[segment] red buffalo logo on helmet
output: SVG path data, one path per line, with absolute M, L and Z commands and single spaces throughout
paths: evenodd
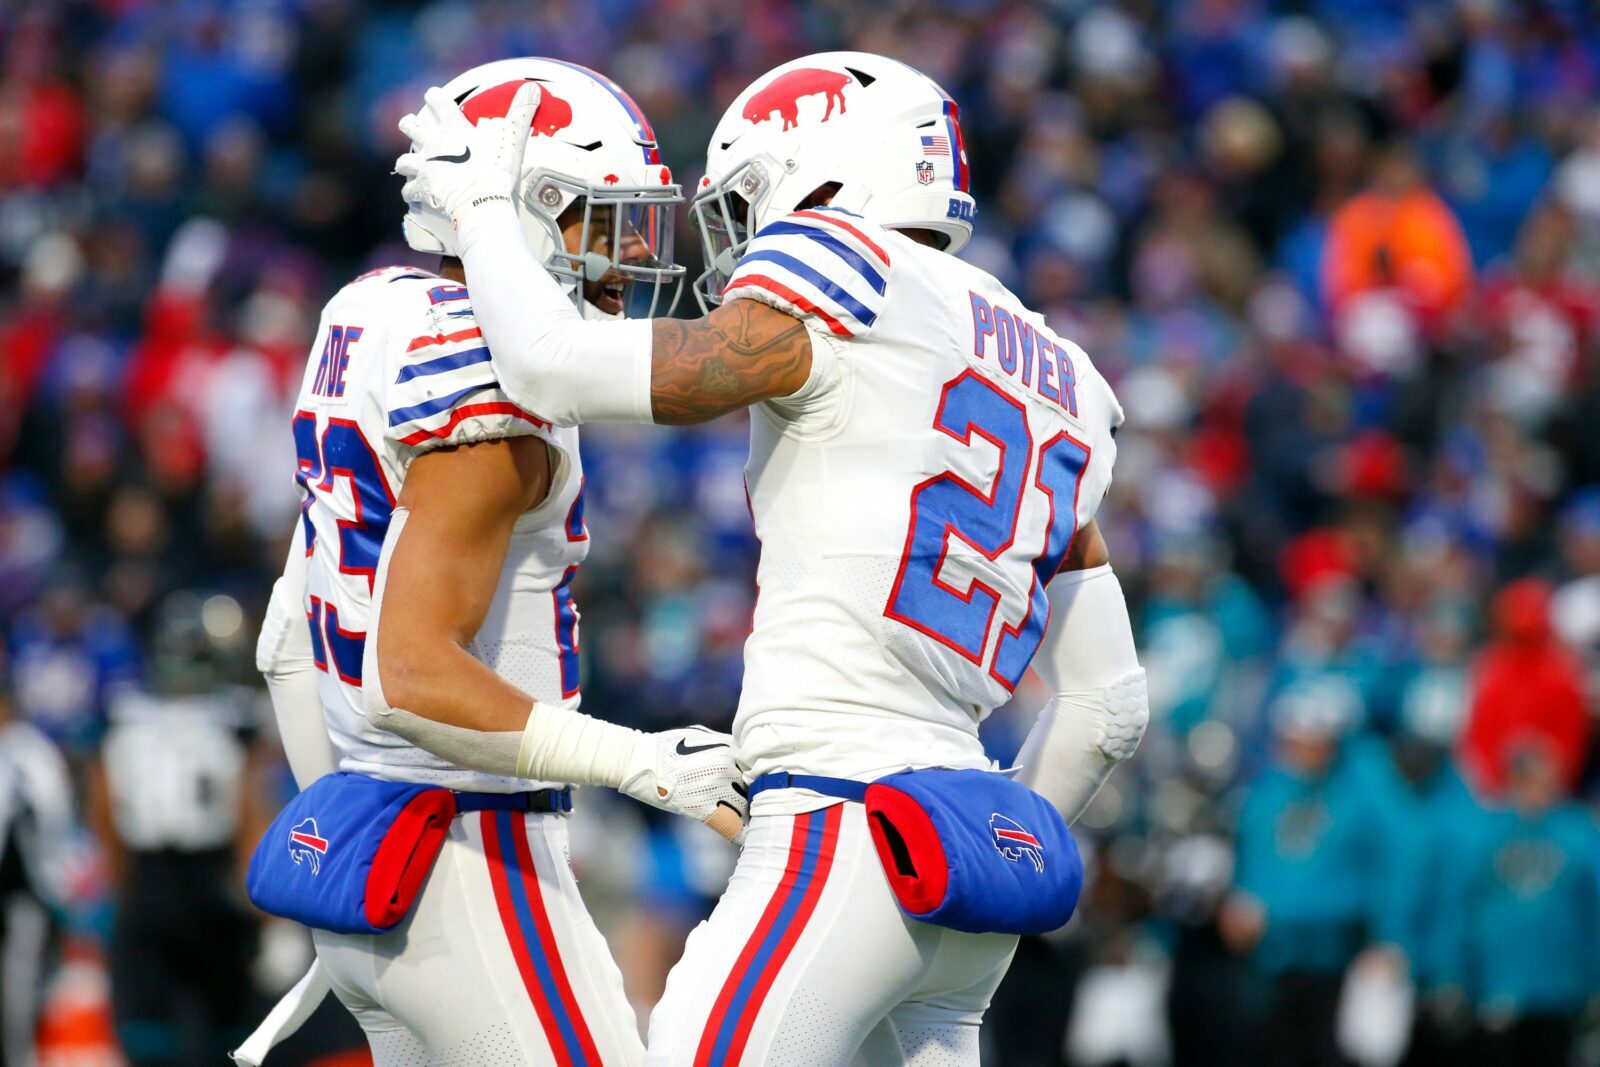
M 742 116 L 754 125 L 770 120 L 773 112 L 777 112 L 783 120 L 783 130 L 787 131 L 797 125 L 799 101 L 803 98 L 825 93 L 827 107 L 821 121 L 826 122 L 831 115 L 836 103 L 841 114 L 846 111 L 843 88 L 853 83 L 850 74 L 813 68 L 800 68 L 781 75 L 752 95 L 743 110 Z
M 462 104 L 462 112 L 475 124 L 482 118 L 504 117 L 516 92 L 525 82 L 513 81 L 492 87 L 472 97 Z M 568 102 L 552 93 L 548 87 L 542 86 L 541 99 L 530 126 L 534 134 L 550 136 L 570 125 L 572 118 L 572 108 Z

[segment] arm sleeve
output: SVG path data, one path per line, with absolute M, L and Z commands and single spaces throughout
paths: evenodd
M 868 336 L 884 307 L 890 278 L 891 262 L 882 230 L 861 217 L 840 209 L 822 207 L 796 212 L 760 230 L 743 253 L 723 295 L 724 302 L 746 298 L 771 306 L 835 337 L 848 340 Z
M 298 518 L 282 576 L 275 583 L 258 640 L 256 662 L 265 679 L 285 753 L 298 786 L 302 788 L 337 769 L 337 759 L 329 737 L 320 694 L 320 685 L 304 611 L 304 590 L 308 559 L 302 522 Z
M 1149 721 L 1143 669 L 1138 664 L 1130 622 L 1121 587 L 1110 564 L 1056 576 L 1047 589 L 1052 607 L 1050 622 L 1033 665 L 1055 694 L 1030 731 L 1018 756 L 1021 781 L 1051 801 L 1070 823 L 1080 816 L 1115 766 L 1132 755 Z
M 490 350 L 493 375 L 512 403 L 537 412 L 559 427 L 591 421 L 652 422 L 651 383 L 652 326 L 649 320 L 586 320 L 526 244 L 513 207 L 509 204 L 488 204 L 469 214 L 457 235 L 479 326 Z

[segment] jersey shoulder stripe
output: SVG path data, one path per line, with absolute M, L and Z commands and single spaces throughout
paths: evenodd
M 495 389 L 498 384 L 495 380 L 470 384 L 449 394 L 431 398 L 410 406 L 391 410 L 388 417 L 389 427 L 397 427 L 405 423 L 424 420 L 451 410 L 456 404 L 472 394 L 485 389 Z
M 736 296 L 745 297 L 751 295 L 743 290 L 753 288 L 772 295 L 790 305 L 804 316 L 814 316 L 829 328 L 830 332 L 843 337 L 853 337 L 853 331 L 825 310 L 776 279 L 761 274 L 751 273 L 740 276 L 739 282 L 740 291 Z M 773 303 L 781 310 L 789 310 L 781 304 Z
M 398 322 L 391 330 L 390 357 L 382 398 L 387 440 L 416 451 L 547 431 L 550 424 L 512 403 L 500 388 L 482 332 L 474 320 L 467 287 L 456 284 L 440 285 L 441 278 L 429 275 L 393 287 L 385 303 Z
M 866 327 L 876 320 L 876 313 L 841 284 L 831 279 L 813 265 L 790 253 L 768 248 L 744 255 L 740 263 L 769 263 L 779 267 L 805 282 L 835 304 L 849 312 Z
M 762 230 L 759 236 L 794 235 L 809 238 L 835 254 L 841 260 L 865 278 L 877 293 L 883 294 L 886 284 L 883 276 L 865 257 L 832 234 L 813 227 L 787 222 L 778 222 L 770 225 Z
M 410 341 L 406 350 L 408 354 L 424 348 L 456 343 L 469 340 L 481 339 L 481 329 L 473 327 L 449 333 L 440 333 L 415 337 Z
M 835 227 L 854 238 L 887 268 L 892 264 L 886 251 L 851 220 L 867 225 L 863 217 L 839 208 L 825 207 L 818 207 L 795 212 L 789 217 L 791 220 L 800 219 L 812 220 L 828 226 Z
M 490 361 L 489 349 L 485 346 L 438 356 L 420 363 L 410 364 L 402 368 L 395 383 L 400 384 L 418 377 L 443 373 Z
M 827 208 L 817 208 L 793 213 L 761 229 L 746 248 L 725 291 L 724 299 L 751 298 L 799 318 L 812 320 L 838 337 L 859 338 L 870 332 L 884 306 L 891 282 L 889 257 L 877 226 L 861 217 Z
M 401 443 L 410 446 L 422 445 L 432 440 L 447 440 L 465 420 L 495 416 L 525 423 L 534 428 L 546 430 L 551 429 L 551 424 L 507 401 L 491 401 L 462 405 L 454 409 L 444 424 L 432 429 L 418 429 L 400 438 Z

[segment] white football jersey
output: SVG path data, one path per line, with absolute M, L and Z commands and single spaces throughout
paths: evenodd
M 1091 520 L 1110 483 L 1121 407 L 1089 358 L 986 272 L 840 209 L 800 211 L 760 231 L 741 258 L 723 299 L 755 299 L 801 318 L 811 331 L 814 369 L 799 394 L 754 408 L 747 485 L 761 548 L 759 593 L 735 732 L 756 774 L 783 770 L 866 779 L 912 766 L 986 767 L 977 724 L 1010 696 L 1039 646 L 1051 612 L 1044 588 L 1057 572 L 1076 532 Z
M 510 402 L 498 386 L 465 287 L 416 268 L 386 268 L 364 275 L 342 289 L 325 307 L 297 400 L 294 428 L 309 563 L 305 606 L 328 725 L 343 768 L 390 779 L 434 783 L 461 790 L 512 791 L 545 785 L 462 770 L 365 721 L 360 690 L 373 587 L 391 518 L 410 460 L 434 448 L 523 435 L 538 435 L 552 447 L 552 487 L 545 501 L 519 518 L 488 616 L 468 651 L 503 677 L 541 701 L 575 707 L 578 702 L 578 615 L 569 586 L 589 547 L 582 507 L 582 475 L 576 428 L 556 428 Z

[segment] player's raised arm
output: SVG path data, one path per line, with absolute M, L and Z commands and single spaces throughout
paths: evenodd
M 813 372 L 812 342 L 807 327 L 781 307 L 754 300 L 736 300 L 697 320 L 585 320 L 523 240 L 511 194 L 527 138 L 513 138 L 497 127 L 469 123 L 454 102 L 436 90 L 428 94 L 425 111 L 402 122 L 415 147 L 397 162 L 397 171 L 407 176 L 406 197 L 441 211 L 452 219 L 479 323 L 492 351 L 501 386 L 514 401 L 531 406 L 560 426 L 592 421 L 696 423 L 766 400 L 790 396 L 805 388 Z M 506 128 L 514 130 L 521 114 L 537 103 L 536 89 L 524 89 L 507 113 Z
M 1050 622 L 1032 665 L 1055 693 L 1027 737 L 1016 762 L 1021 766 L 1020 780 L 1050 801 L 1070 822 L 1079 817 L 1117 764 L 1132 756 L 1149 722 L 1144 670 L 1139 666 L 1126 602 L 1097 522 L 1091 520 L 1076 536 L 1060 571 L 1046 588 L 1052 607 Z

